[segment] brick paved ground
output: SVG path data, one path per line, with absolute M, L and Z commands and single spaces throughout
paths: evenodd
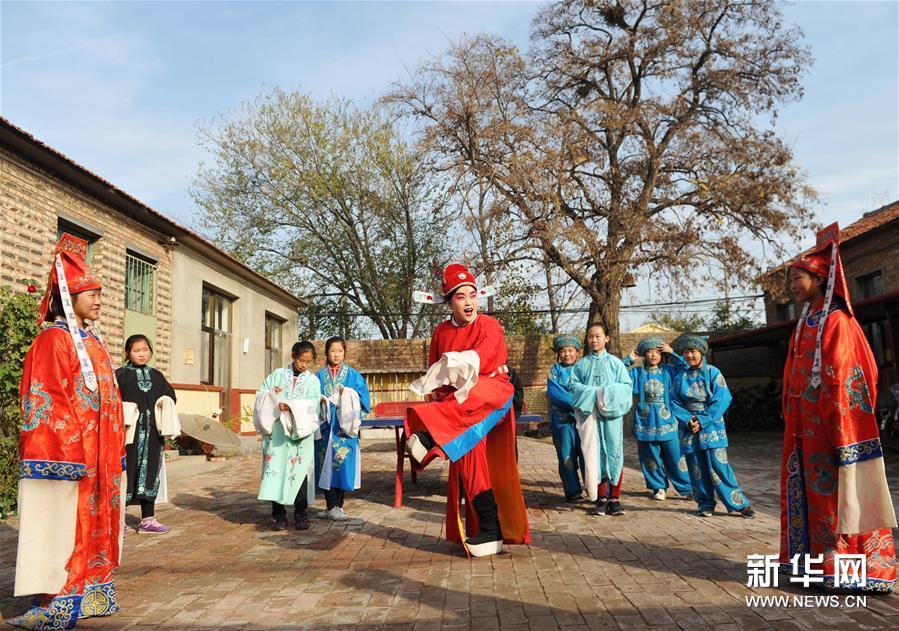
M 444 469 L 425 473 L 417 486 L 407 485 L 406 508 L 392 510 L 393 442 L 366 442 L 364 489 L 346 501 L 346 509 L 355 519 L 343 524 L 313 519 L 312 531 L 271 533 L 268 507 L 255 500 L 259 468 L 256 456 L 211 463 L 184 458 L 169 465 L 173 503 L 160 507 L 160 520 L 175 527 L 170 536 L 128 536 L 118 587 L 123 610 L 112 618 L 86 621 L 78 627 L 129 628 L 327 629 L 360 628 L 476 630 L 507 629 L 764 629 L 899 628 L 899 596 L 867 597 L 867 607 L 808 608 L 748 608 L 745 595 L 814 594 L 796 588 L 751 590 L 746 587 L 746 554 L 776 552 L 779 437 L 774 434 L 736 436 L 729 456 L 759 515 L 754 521 L 722 515 L 703 520 L 686 513 L 693 505 L 677 498 L 659 504 L 647 498 L 636 464 L 634 444 L 629 442 L 623 500 L 628 513 L 623 518 L 592 517 L 561 502 L 552 445 L 545 439 L 520 438 L 521 469 L 532 526 L 532 545 L 514 546 L 498 557 L 468 561 L 457 547 L 442 540 Z M 14 616 L 28 605 L 24 599 L 11 599 L 15 556 L 15 523 L 0 524 L 0 613 Z M 894 457 L 888 466 L 894 495 L 899 488 L 899 458 Z

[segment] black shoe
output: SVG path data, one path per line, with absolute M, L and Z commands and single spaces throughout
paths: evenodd
M 742 516 L 747 519 L 753 519 L 755 516 L 755 511 L 749 506 L 748 506 L 739 511 Z
M 576 493 L 578 494 L 566 495 L 565 502 L 578 504 L 583 503 L 585 499 L 582 493 Z
M 273 519 L 272 531 L 281 531 L 286 530 L 287 524 L 286 515 L 277 515 Z
M 295 515 L 295 529 L 299 531 L 300 530 L 306 530 L 310 529 L 310 523 L 305 512 L 304 513 Z
M 613 516 L 621 516 L 625 514 L 625 512 L 621 506 L 620 501 L 616 500 L 612 500 L 607 503 L 606 508 L 606 514 Z
M 478 534 L 465 540 L 469 552 L 476 557 L 487 556 L 499 553 L 502 549 L 502 534 L 498 518 L 498 512 L 493 491 L 489 489 L 479 494 L 471 501 L 471 505 L 478 517 L 480 529 Z
M 600 498 L 594 503 L 594 507 L 588 511 L 588 514 L 592 516 L 602 516 L 606 514 L 606 507 L 608 502 L 606 498 Z

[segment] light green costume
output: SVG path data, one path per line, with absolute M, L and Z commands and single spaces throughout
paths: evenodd
M 612 485 L 617 484 L 623 468 L 623 417 L 629 410 L 632 404 L 632 382 L 628 371 L 621 360 L 605 351 L 587 354 L 576 363 L 571 374 L 570 388 L 576 412 L 588 476 L 591 467 L 597 467 L 595 475 L 598 482 L 607 481 Z M 584 443 L 583 424 L 588 420 L 591 414 L 596 421 L 596 441 L 588 439 L 587 444 L 595 442 L 595 448 L 588 448 Z M 603 387 L 603 400 L 597 403 L 597 390 Z M 597 489 L 588 487 L 587 490 L 592 500 Z M 595 454 L 587 453 L 595 450 Z
M 262 443 L 263 462 L 262 474 L 258 499 L 264 501 L 272 501 L 285 505 L 293 505 L 303 483 L 307 476 L 314 473 L 314 434 L 300 439 L 286 435 L 280 420 L 276 420 L 273 425 L 271 435 L 263 434 Z M 259 396 L 278 387 L 282 388 L 277 397 L 279 402 L 300 399 L 307 399 L 317 403 L 321 399 L 319 379 L 309 371 L 305 371 L 295 378 L 291 365 L 276 370 L 266 378 L 257 392 Z

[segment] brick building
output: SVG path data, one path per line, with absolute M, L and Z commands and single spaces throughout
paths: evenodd
M 867 337 L 879 367 L 878 406 L 882 408 L 892 404 L 888 386 L 898 383 L 897 357 L 899 353 L 899 201 L 864 214 L 858 221 L 842 228 L 840 252 L 855 314 Z M 786 357 L 787 343 L 795 325 L 796 309 L 788 294 L 788 265 L 784 264 L 769 272 L 771 289 L 765 295 L 766 326 L 760 329 L 718 338 L 710 341 L 715 357 L 739 367 L 739 374 L 729 376 L 749 382 L 780 380 Z
M 228 418 L 239 413 L 242 396 L 254 391 L 272 365 L 282 365 L 297 334 L 297 314 L 304 302 L 203 239 L 9 122 L 0 117 L 0 283 L 24 290 L 23 279 L 36 280 L 41 289 L 46 280 L 57 238 L 64 231 L 88 240 L 90 265 L 103 282 L 104 307 L 99 325 L 115 359 L 123 357 L 123 341 L 132 333 L 144 333 L 154 341 L 155 364 L 177 388 L 179 411 L 208 414 L 221 407 Z

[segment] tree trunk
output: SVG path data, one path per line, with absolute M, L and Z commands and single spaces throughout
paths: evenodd
M 609 340 L 607 344 L 607 350 L 614 355 L 621 357 L 620 329 L 619 324 L 621 296 L 621 287 L 610 283 L 597 282 L 594 286 L 589 312 L 588 323 L 598 322 L 602 323 Z
M 548 301 L 551 323 L 551 331 L 554 335 L 559 333 L 558 321 L 559 319 L 558 307 L 555 288 L 552 282 L 552 270 L 551 263 L 544 251 L 543 261 L 543 265 L 545 273 Z

